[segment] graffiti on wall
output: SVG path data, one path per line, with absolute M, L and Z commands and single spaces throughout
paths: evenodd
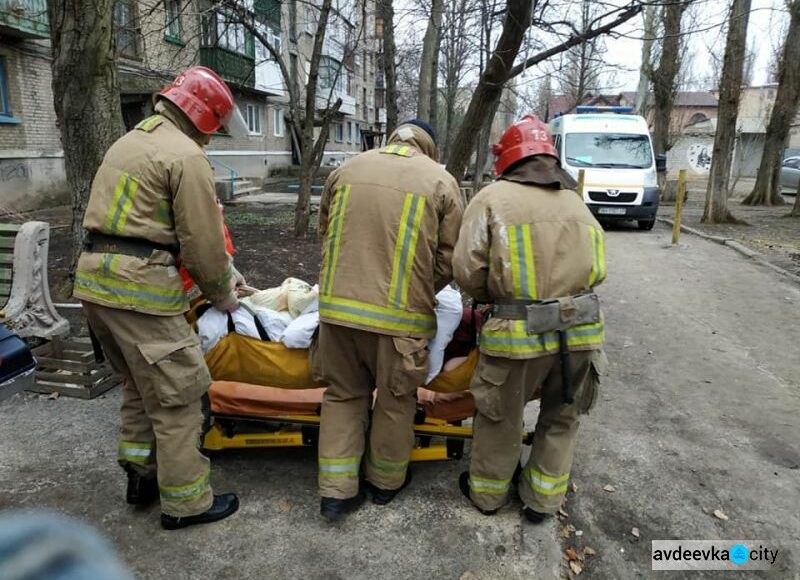
M 30 170 L 28 164 L 22 161 L 18 161 L 16 162 L 6 163 L 0 164 L 0 182 L 6 182 L 16 180 L 21 180 L 30 181 Z
M 710 171 L 713 151 L 713 145 L 706 143 L 695 143 L 688 147 L 687 152 L 687 160 L 692 171 L 696 173 L 707 173 Z

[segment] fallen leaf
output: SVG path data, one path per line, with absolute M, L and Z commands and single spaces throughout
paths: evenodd
M 635 527 L 633 529 L 632 527 L 631 533 L 634 537 L 639 538 L 640 536 L 640 532 L 639 528 Z
M 596 550 L 593 549 L 593 548 L 586 546 L 588 547 L 584 547 L 584 554 L 588 556 L 593 556 L 597 554 Z
M 572 482 L 571 483 L 571 489 L 573 493 L 577 493 L 578 491 L 578 487 L 576 483 Z
M 569 524 L 563 528 L 562 529 L 560 533 L 560 537 L 563 539 L 569 538 L 574 531 L 575 531 L 575 527 L 573 525 Z
M 574 548 L 570 547 L 565 550 L 564 557 L 569 561 L 578 560 L 579 558 L 578 554 Z
M 615 492 L 616 490 L 616 488 L 612 485 L 608 484 L 603 487 L 603 489 L 604 491 L 609 492 Z
M 278 510 L 282 513 L 288 513 L 292 508 L 294 504 L 290 501 L 285 499 L 278 502 Z
M 569 561 L 569 566 L 572 572 L 576 575 L 578 575 L 582 573 L 583 569 L 579 562 L 575 561 Z
M 562 518 L 567 518 L 569 517 L 567 511 L 566 513 L 563 509 L 559 509 L 557 513 L 558 516 Z
M 47 398 L 50 400 L 55 400 L 59 398 L 60 397 L 60 393 L 58 392 L 52 392 Z
M 728 521 L 730 519 L 729 518 L 725 513 L 720 510 L 715 510 L 713 513 L 714 516 L 719 519 L 724 521 Z

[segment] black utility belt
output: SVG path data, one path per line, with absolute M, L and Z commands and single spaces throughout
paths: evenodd
M 153 251 L 162 251 L 167 252 L 177 257 L 180 249 L 176 246 L 155 243 L 145 239 L 106 235 L 107 234 L 88 233 L 84 242 L 84 250 L 90 252 L 119 254 L 142 258 L 148 258 L 152 255 Z

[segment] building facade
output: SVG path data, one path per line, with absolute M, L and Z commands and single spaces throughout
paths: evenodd
M 153 96 L 180 71 L 198 63 L 214 69 L 228 82 L 248 127 L 248 136 L 235 138 L 222 132 L 213 136 L 207 152 L 220 181 L 243 177 L 258 185 L 269 176 L 298 161 L 296 140 L 287 121 L 288 101 L 287 80 L 293 79 L 303 101 L 319 14 L 318 4 L 302 0 L 243 0 L 242 5 L 259 33 L 255 35 L 241 22 L 241 14 L 206 0 L 117 0 L 114 10 L 115 38 L 123 119 L 127 130 L 153 112 Z M 46 0 L 0 0 L 0 212 L 25 210 L 67 201 L 62 152 L 53 104 Z M 322 164 L 335 165 L 364 149 L 379 145 L 385 129 L 383 74 L 381 68 L 381 21 L 375 17 L 375 0 L 340 0 L 330 15 L 319 73 L 317 107 L 321 112 L 341 98 L 341 106 L 333 118 Z M 258 37 L 265 38 L 280 56 L 286 75 Z

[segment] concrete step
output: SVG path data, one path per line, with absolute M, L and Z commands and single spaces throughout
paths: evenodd
M 263 192 L 262 187 L 252 186 L 250 187 L 236 187 L 233 193 L 233 197 L 239 197 L 256 193 L 260 193 Z

